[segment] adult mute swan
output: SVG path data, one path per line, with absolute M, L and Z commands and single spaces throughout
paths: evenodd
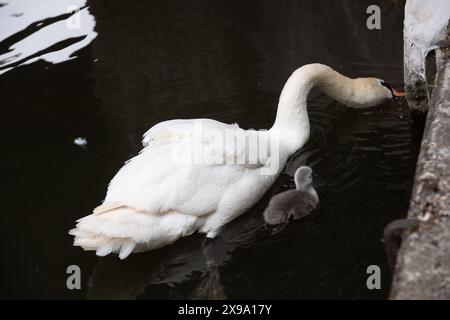
M 351 79 L 322 64 L 310 64 L 299 68 L 290 76 L 281 93 L 275 122 L 271 129 L 263 131 L 246 130 L 210 119 L 172 120 L 159 123 L 148 130 L 143 137 L 143 148 L 140 153 L 125 164 L 110 182 L 105 199 L 91 214 L 78 220 L 76 227 L 69 232 L 74 237 L 74 246 L 80 246 L 85 250 L 94 250 L 99 257 L 116 252 L 122 260 L 131 253 L 155 249 L 172 243 L 181 237 L 187 236 L 197 231 L 205 234 L 209 238 L 214 238 L 223 226 L 244 212 L 256 203 L 270 187 L 282 171 L 289 157 L 307 142 L 310 132 L 310 127 L 307 109 L 307 96 L 312 88 L 316 87 L 339 102 L 351 108 L 364 108 L 377 105 L 397 94 L 386 82 L 375 78 L 363 78 Z
M 310 214 L 317 206 L 319 199 L 316 190 L 312 187 L 313 174 L 312 169 L 307 166 L 302 166 L 296 170 L 294 177 L 296 188 L 295 190 L 288 190 L 278 194 L 271 198 L 268 206 L 264 212 L 263 215 L 265 222 L 271 225 L 281 224 L 287 222 L 290 218 L 299 219 Z

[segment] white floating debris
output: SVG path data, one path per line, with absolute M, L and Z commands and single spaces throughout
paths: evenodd
M 86 148 L 87 144 L 87 139 L 84 137 L 78 137 L 74 139 L 73 143 L 78 146 L 84 148 Z

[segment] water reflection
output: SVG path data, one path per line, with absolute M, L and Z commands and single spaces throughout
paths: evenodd
M 86 6 L 86 0 L 70 0 L 48 1 L 44 3 L 40 1 L 16 0 L 3 3 L 0 11 L 0 74 L 4 73 L 17 66 L 29 64 L 41 59 L 54 64 L 63 62 L 75 58 L 78 50 L 90 44 L 98 34 L 94 31 L 95 20 Z
M 189 279 L 196 271 L 202 274 L 200 282 L 195 290 L 189 295 L 193 298 L 204 299 L 217 299 L 225 297 L 220 280 L 220 269 L 231 257 L 231 253 L 235 248 L 249 246 L 257 238 L 257 231 L 262 227 L 262 219 L 258 216 L 251 219 L 246 219 L 239 224 L 233 224 L 233 228 L 227 228 L 223 234 L 209 244 L 202 246 L 203 238 L 196 236 L 181 240 L 169 247 L 146 253 L 133 255 L 121 262 L 117 257 L 108 257 L 102 258 L 96 267 L 90 280 L 90 289 L 87 298 L 94 299 L 133 299 L 144 293 L 146 288 L 151 285 L 166 284 L 173 286 Z
M 200 300 L 223 300 L 227 298 L 227 297 L 224 291 L 224 288 L 221 282 L 220 275 L 220 268 L 214 265 L 209 265 L 203 275 L 192 297 L 193 299 Z

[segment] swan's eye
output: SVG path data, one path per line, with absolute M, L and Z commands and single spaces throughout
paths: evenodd
M 393 90 L 392 86 L 388 83 L 382 80 L 380 82 L 381 85 L 387 88 L 392 92 L 393 92 Z

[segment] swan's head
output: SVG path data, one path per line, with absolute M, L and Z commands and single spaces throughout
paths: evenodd
M 303 190 L 307 189 L 312 186 L 313 178 L 313 172 L 311 168 L 307 166 L 302 166 L 297 169 L 294 176 L 295 185 L 297 190 Z
M 393 88 L 390 84 L 383 80 L 375 78 L 358 78 L 353 80 L 356 88 L 351 93 L 351 95 L 348 99 L 348 103 L 343 102 L 351 107 L 360 108 L 373 107 L 393 98 L 398 97 L 405 96 L 404 92 L 399 91 Z

